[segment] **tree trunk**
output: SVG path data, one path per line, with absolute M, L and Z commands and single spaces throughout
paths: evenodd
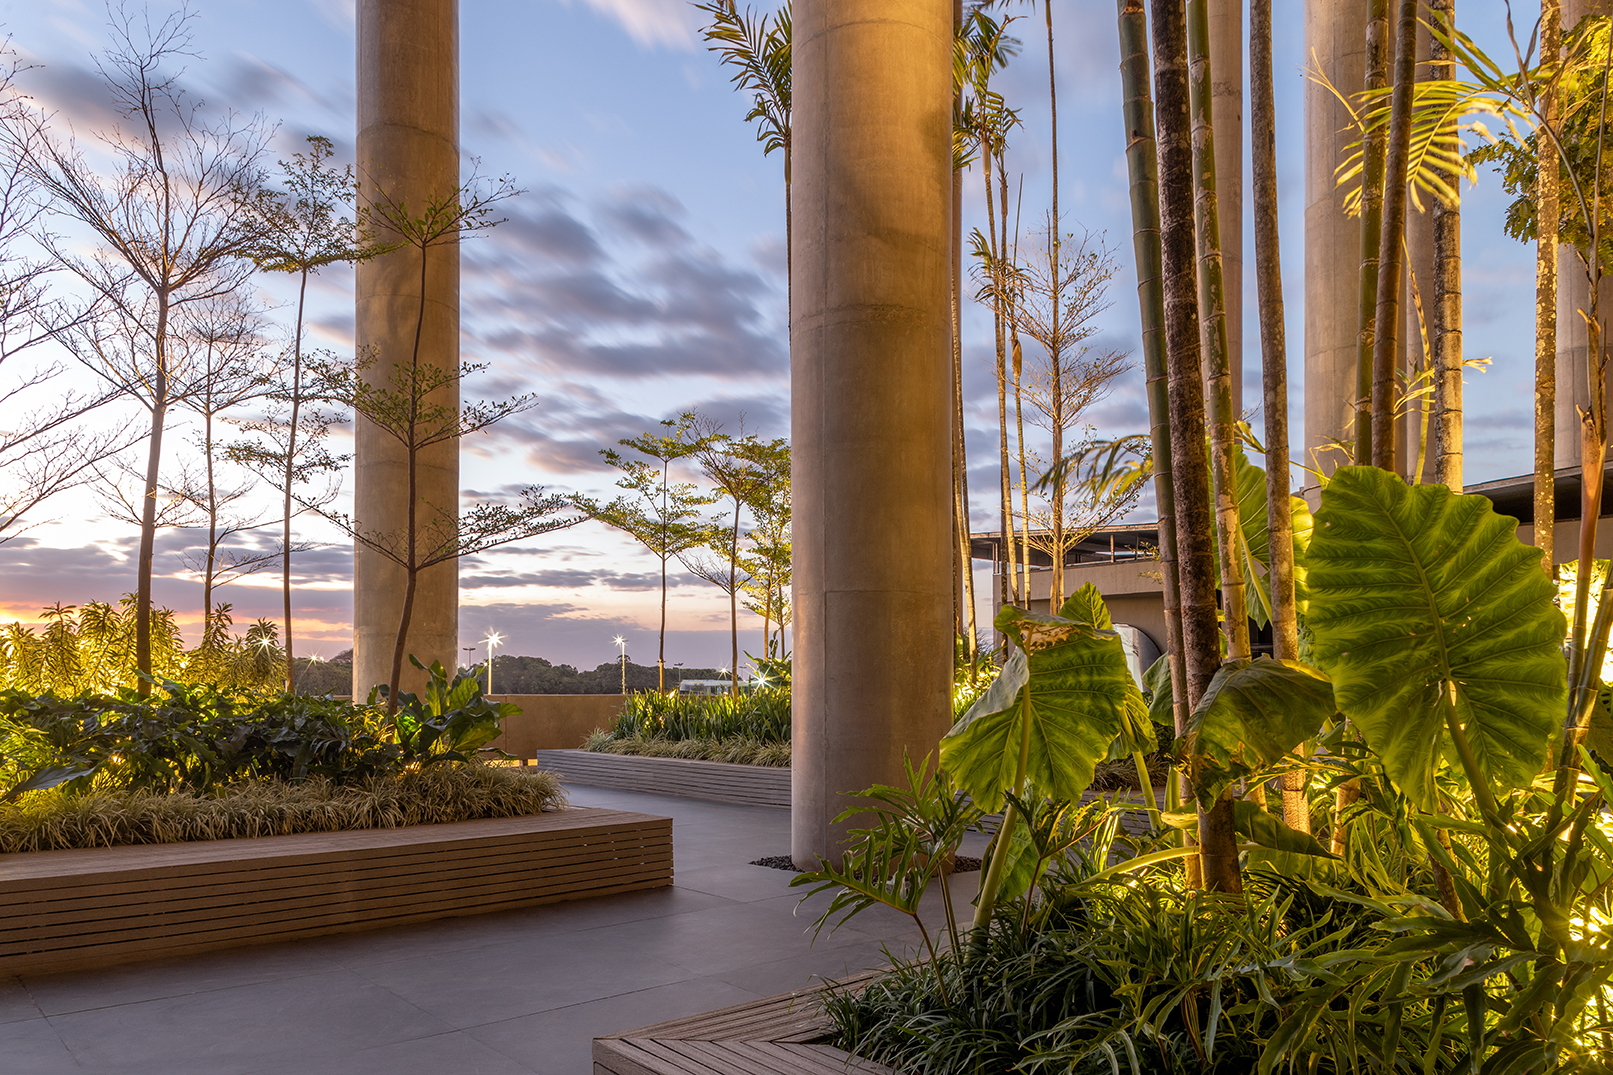
M 1361 197 L 1361 231 L 1354 446 L 1352 462 L 1359 466 L 1369 464 L 1374 431 L 1372 405 L 1374 348 L 1378 293 L 1386 135 L 1382 127 L 1368 129 L 1363 140 L 1363 167 Z M 1371 0 L 1366 31 L 1365 76 L 1364 87 L 1368 92 L 1388 86 L 1389 44 L 1388 0 Z
M 1192 121 L 1192 161 L 1203 374 L 1207 397 L 1212 477 L 1222 601 L 1229 659 L 1246 658 L 1250 654 L 1246 594 L 1238 548 L 1241 540 L 1235 471 L 1238 415 L 1232 401 L 1231 357 L 1228 353 L 1216 188 L 1214 136 L 1211 114 L 1213 78 L 1209 56 L 1207 0 L 1187 0 L 1187 32 L 1190 61 L 1189 92 Z
M 293 660 L 291 577 L 292 533 L 292 487 L 295 471 L 296 445 L 301 399 L 301 344 L 308 270 L 304 268 L 300 276 L 298 304 L 294 335 L 291 408 L 285 459 L 283 502 L 282 571 L 282 587 L 286 673 L 286 691 L 291 694 L 295 688 L 295 668 Z
M 158 310 L 155 334 L 156 374 L 152 387 L 151 428 L 141 510 L 141 531 L 137 562 L 136 615 L 136 669 L 147 676 L 152 674 L 151 643 L 152 575 L 156 521 L 156 502 L 162 445 L 169 391 L 167 356 L 168 296 L 159 292 L 157 296 Z M 138 677 L 134 688 L 141 697 L 149 696 L 150 684 L 146 678 Z
M 1287 363 L 1278 219 L 1274 93 L 1272 71 L 1271 0 L 1250 0 L 1249 52 L 1255 256 L 1262 358 L 1263 401 L 1269 531 L 1271 612 L 1274 657 L 1287 661 L 1299 659 L 1290 491 Z M 1310 832 L 1310 812 L 1303 771 L 1286 774 L 1282 782 L 1282 811 L 1285 824 L 1298 831 Z
M 1435 447 L 1435 480 L 1460 493 L 1463 489 L 1463 351 L 1460 205 L 1436 201 L 1432 209 L 1434 241 L 1433 306 L 1430 328 L 1434 375 Z M 1543 403 L 1537 394 L 1536 428 L 1538 434 L 1541 413 L 1545 415 L 1547 488 L 1550 501 L 1554 447 L 1555 387 L 1556 246 L 1553 238 L 1550 280 L 1550 309 L 1547 364 L 1550 393 Z M 1455 77 L 1454 57 L 1436 38 L 1431 40 L 1431 78 L 1449 80 Z M 1430 15 L 1454 27 L 1454 0 L 1430 0 Z M 1551 168 L 1551 198 L 1552 228 L 1557 227 L 1556 172 Z M 1547 535 L 1554 529 L 1554 504 L 1547 503 Z M 1446 173 L 1446 178 L 1453 190 L 1460 191 L 1460 175 Z M 1550 547 L 1544 561 L 1548 574 L 1552 573 Z M 1543 139 L 1550 160 L 1555 161 L 1555 150 Z M 1536 467 L 1541 462 L 1537 440 Z M 1538 477 L 1537 473 L 1537 537 L 1538 533 Z M 1539 367 L 1539 348 L 1537 340 L 1537 374 Z M 1448 125 L 1454 135 L 1454 122 Z
M 1190 125 L 1187 41 L 1183 0 L 1151 0 L 1160 195 L 1160 226 L 1173 476 L 1182 613 L 1184 680 L 1187 708 L 1194 708 L 1220 664 L 1213 558 L 1214 519 L 1211 512 L 1205 422 L 1193 214 L 1193 141 Z M 1188 881 L 1223 890 L 1240 891 L 1235 842 L 1224 838 L 1231 834 L 1212 819 L 1199 830 L 1214 842 L 1201 848 L 1199 877 Z
M 1413 89 L 1415 80 L 1417 0 L 1399 0 L 1395 40 L 1395 70 L 1384 178 L 1384 215 L 1379 247 L 1379 270 L 1372 361 L 1372 465 L 1392 472 L 1396 466 L 1395 433 L 1396 378 L 1403 258 Z
M 1001 572 L 998 579 L 1002 605 L 1019 603 L 1016 550 L 1013 539 L 1012 484 L 1007 417 L 1007 361 L 1004 304 L 1002 290 L 1004 285 L 1003 260 L 1004 252 L 999 244 L 993 187 L 994 147 L 983 146 L 982 165 L 988 221 L 987 246 L 990 257 L 989 274 L 993 295 L 992 305 L 998 398 L 1000 489 L 1000 528 L 1002 537 Z M 1006 202 L 1002 207 L 1006 216 Z
M 964 406 L 961 319 L 963 278 L 962 269 L 962 170 L 955 167 L 953 171 L 951 236 L 952 248 L 951 327 L 952 333 L 953 479 L 955 538 L 955 561 L 959 576 L 954 588 L 957 607 L 957 630 L 965 639 L 965 654 L 972 663 L 975 658 L 975 620 L 967 477 L 966 437 L 964 427 Z M 962 29 L 962 0 L 954 0 L 954 33 Z M 961 103 L 961 88 L 954 91 L 954 122 Z
M 204 638 L 208 636 L 212 623 L 212 596 L 214 588 L 219 539 L 218 534 L 218 511 L 215 475 L 214 444 L 212 436 L 213 416 L 209 399 L 209 410 L 204 415 L 204 447 L 207 493 L 208 540 L 204 574 L 204 619 L 203 626 Z
M 411 563 L 406 572 L 406 584 L 404 600 L 400 616 L 400 622 L 395 644 L 389 681 L 387 708 L 388 714 L 395 714 L 398 707 L 398 696 L 408 631 L 412 618 L 412 609 L 417 587 L 418 569 Z M 489 695 L 492 687 L 492 655 L 490 649 L 488 663 Z
M 1059 209 L 1058 129 L 1055 66 L 1054 34 L 1050 0 L 1044 0 L 1044 8 L 1048 53 L 1048 73 L 1050 116 L 1051 205 L 1052 221 L 1049 234 L 1051 278 L 1054 283 L 1054 300 L 1051 304 L 1051 338 L 1056 344 L 1051 355 L 1052 389 L 1055 415 L 1052 425 L 1052 462 L 1056 468 L 1053 481 L 1052 546 L 1054 550 L 1050 588 L 1049 612 L 1056 615 L 1064 601 L 1064 482 L 1062 462 L 1064 426 L 1062 380 L 1062 350 L 1059 346 L 1062 290 L 1059 285 L 1062 278 L 1061 255 L 1062 221 Z M 1026 525 L 1028 530 L 1029 517 L 1027 508 Z
M 735 504 L 735 518 L 732 529 L 729 553 L 730 570 L 728 590 L 730 597 L 732 661 L 731 670 L 732 693 L 735 698 L 739 697 L 738 660 L 739 654 L 737 624 L 737 551 L 740 523 L 741 499 L 737 492 L 734 494 Z M 625 677 L 625 657 L 622 671 Z
M 1149 83 L 1147 17 L 1141 0 L 1118 0 L 1124 113 L 1136 267 L 1156 499 L 1166 638 L 1166 652 L 1173 685 L 1173 719 L 1178 736 L 1186 732 L 1187 711 L 1182 659 L 1182 619 L 1177 572 L 1177 543 L 1169 423 L 1169 399 L 1164 341 L 1165 323 L 1154 110 Z
M 1560 222 L 1558 153 L 1544 130 L 1536 135 L 1537 162 L 1537 215 L 1534 530 L 1534 543 L 1543 550 L 1542 567 L 1548 577 L 1555 577 L 1555 498 L 1554 494 L 1556 385 L 1558 233 Z M 1542 0 L 1541 61 L 1556 65 L 1561 59 L 1562 18 L 1559 0 Z M 1542 127 L 1555 128 L 1557 121 L 1557 92 L 1548 88 L 1542 103 Z M 1456 393 L 1455 436 L 1461 433 L 1460 368 L 1452 382 Z M 1441 407 L 1441 449 L 1444 453 L 1445 407 Z M 1460 453 L 1455 473 L 1460 481 Z

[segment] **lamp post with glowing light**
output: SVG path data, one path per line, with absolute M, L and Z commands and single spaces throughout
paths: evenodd
M 626 669 L 625 650 L 626 642 L 623 636 L 618 635 L 613 638 L 613 643 L 617 645 L 620 650 L 621 672 L 621 692 L 624 697 L 627 693 L 626 688 Z
M 488 646 L 487 671 L 487 687 L 486 692 L 489 697 L 493 695 L 493 652 L 495 647 L 502 644 L 502 636 L 495 632 L 490 631 L 487 637 L 482 640 Z

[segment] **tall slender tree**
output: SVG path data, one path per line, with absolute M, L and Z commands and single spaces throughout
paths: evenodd
M 1167 661 L 1171 672 L 1174 726 L 1178 736 L 1186 732 L 1187 714 L 1182 658 L 1182 616 L 1177 568 L 1177 543 L 1165 343 L 1164 291 L 1161 260 L 1160 209 L 1154 112 L 1149 76 L 1147 15 L 1142 0 L 1118 0 L 1123 95 L 1139 306 L 1142 320 L 1142 344 L 1149 415 L 1165 624 Z
M 1386 126 L 1368 123 L 1364 131 L 1360 205 L 1361 233 L 1353 463 L 1364 466 L 1370 462 L 1373 433 L 1372 391 L 1373 387 L 1373 359 L 1377 309 L 1386 144 Z M 1392 47 L 1389 25 L 1389 0 L 1370 0 L 1366 29 L 1365 79 L 1364 92 L 1369 96 L 1387 88 Z
M 1557 277 L 1560 215 L 1559 178 L 1556 149 L 1551 139 L 1558 119 L 1558 87 L 1562 48 L 1561 0 L 1541 0 L 1541 60 L 1547 76 L 1539 108 L 1541 128 L 1534 137 L 1537 164 L 1536 193 L 1536 258 L 1534 468 L 1534 543 L 1543 550 L 1542 569 L 1550 576 L 1555 576 L 1555 439 L 1558 281 Z M 1460 367 L 1446 396 L 1454 395 L 1459 410 L 1452 418 L 1452 439 L 1460 433 Z M 1446 452 L 1445 408 L 1440 407 L 1440 458 Z M 1460 456 L 1453 475 L 1460 481 Z
M 169 410 L 186 388 L 173 343 L 175 309 L 238 290 L 253 270 L 250 255 L 261 235 L 265 194 L 260 164 L 266 133 L 259 122 L 228 115 L 216 121 L 205 120 L 200 103 L 186 95 L 174 65 L 191 54 L 190 11 L 181 10 L 157 24 L 125 4 L 109 8 L 111 45 L 97 64 L 121 125 L 98 139 L 114 163 L 109 174 L 99 172 L 76 144 L 48 133 L 38 116 L 23 167 L 58 215 L 74 220 L 94 236 L 96 251 L 85 256 L 80 246 L 52 242 L 53 253 L 81 282 L 107 317 L 122 324 L 105 331 L 91 322 L 65 337 L 76 355 L 112 386 L 140 400 L 150 416 L 141 506 L 135 606 L 137 670 L 151 673 L 152 570 L 163 447 Z M 149 693 L 149 681 L 140 678 L 136 690 Z
M 1255 258 L 1261 343 L 1270 563 L 1269 583 L 1274 656 L 1279 660 L 1299 660 L 1290 474 L 1287 363 L 1278 219 L 1275 104 L 1272 71 L 1271 0 L 1250 0 L 1249 55 Z M 1296 769 L 1282 780 L 1282 810 L 1285 823 L 1300 832 L 1310 832 L 1310 813 L 1304 773 Z
M 291 363 L 278 395 L 287 408 L 286 421 L 275 425 L 278 452 L 258 444 L 255 462 L 276 467 L 282 499 L 281 590 L 287 692 L 293 691 L 295 679 L 291 558 L 294 550 L 293 521 L 298 512 L 292 490 L 310 462 L 326 460 L 305 450 L 317 446 L 301 442 L 304 407 L 320 401 L 320 393 L 308 383 L 305 367 L 304 330 L 308 279 L 329 266 L 366 260 L 384 251 L 369 229 L 367 213 L 355 213 L 356 221 L 344 212 L 355 201 L 356 185 L 351 166 L 339 170 L 332 166 L 333 142 L 321 136 L 308 136 L 306 151 L 294 154 L 291 161 L 281 161 L 281 188 L 275 192 L 267 229 L 252 256 L 262 270 L 295 276 L 298 288 L 290 352 Z
M 693 431 L 693 415 L 661 421 L 663 432 L 648 432 L 634 438 L 622 438 L 618 443 L 644 457 L 638 459 L 608 448 L 600 451 L 606 462 L 624 472 L 616 485 L 627 493 L 602 506 L 581 496 L 572 500 L 586 514 L 633 537 L 659 560 L 661 596 L 657 668 L 658 690 L 665 691 L 665 648 L 670 562 L 705 542 L 710 532 L 699 511 L 714 501 L 691 482 L 672 482 L 669 470 L 674 463 L 694 455 L 698 447 Z
M 1178 564 L 1182 604 L 1185 705 L 1193 710 L 1221 664 L 1214 562 L 1214 522 L 1209 495 L 1210 482 L 1206 438 L 1194 224 L 1193 142 L 1189 101 L 1188 49 L 1184 0 L 1150 0 L 1158 152 L 1165 347 L 1167 361 Z M 1201 825 L 1201 852 L 1197 861 L 1198 875 L 1189 879 L 1217 888 L 1238 888 L 1235 835 L 1229 825 Z
M 1407 204 L 1412 106 L 1416 75 L 1417 0 L 1396 0 L 1394 47 L 1394 73 L 1383 183 L 1383 220 L 1379 248 L 1379 266 L 1372 360 L 1372 418 L 1371 465 L 1391 471 L 1396 469 L 1395 418 L 1398 391 L 1397 370 Z

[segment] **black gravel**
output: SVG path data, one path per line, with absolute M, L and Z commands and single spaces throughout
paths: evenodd
M 788 855 L 762 857 L 749 863 L 753 865 L 797 873 L 802 872 Z M 977 872 L 981 867 L 981 859 L 967 856 L 955 856 L 953 873 Z

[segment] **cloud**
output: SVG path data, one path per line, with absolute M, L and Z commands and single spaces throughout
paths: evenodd
M 689 4 L 683 0 L 587 0 L 588 6 L 618 23 L 638 45 L 646 47 L 665 47 L 677 50 L 693 49 L 695 27 Z
M 787 368 L 780 285 L 753 265 L 733 261 L 695 240 L 681 221 L 686 213 L 680 203 L 658 187 L 622 188 L 591 204 L 585 219 L 562 192 L 550 189 L 511 205 L 507 222 L 484 242 L 466 248 L 464 262 L 466 325 L 483 354 L 507 356 L 530 378 L 536 373 L 633 379 L 685 375 L 752 380 L 782 380 Z

